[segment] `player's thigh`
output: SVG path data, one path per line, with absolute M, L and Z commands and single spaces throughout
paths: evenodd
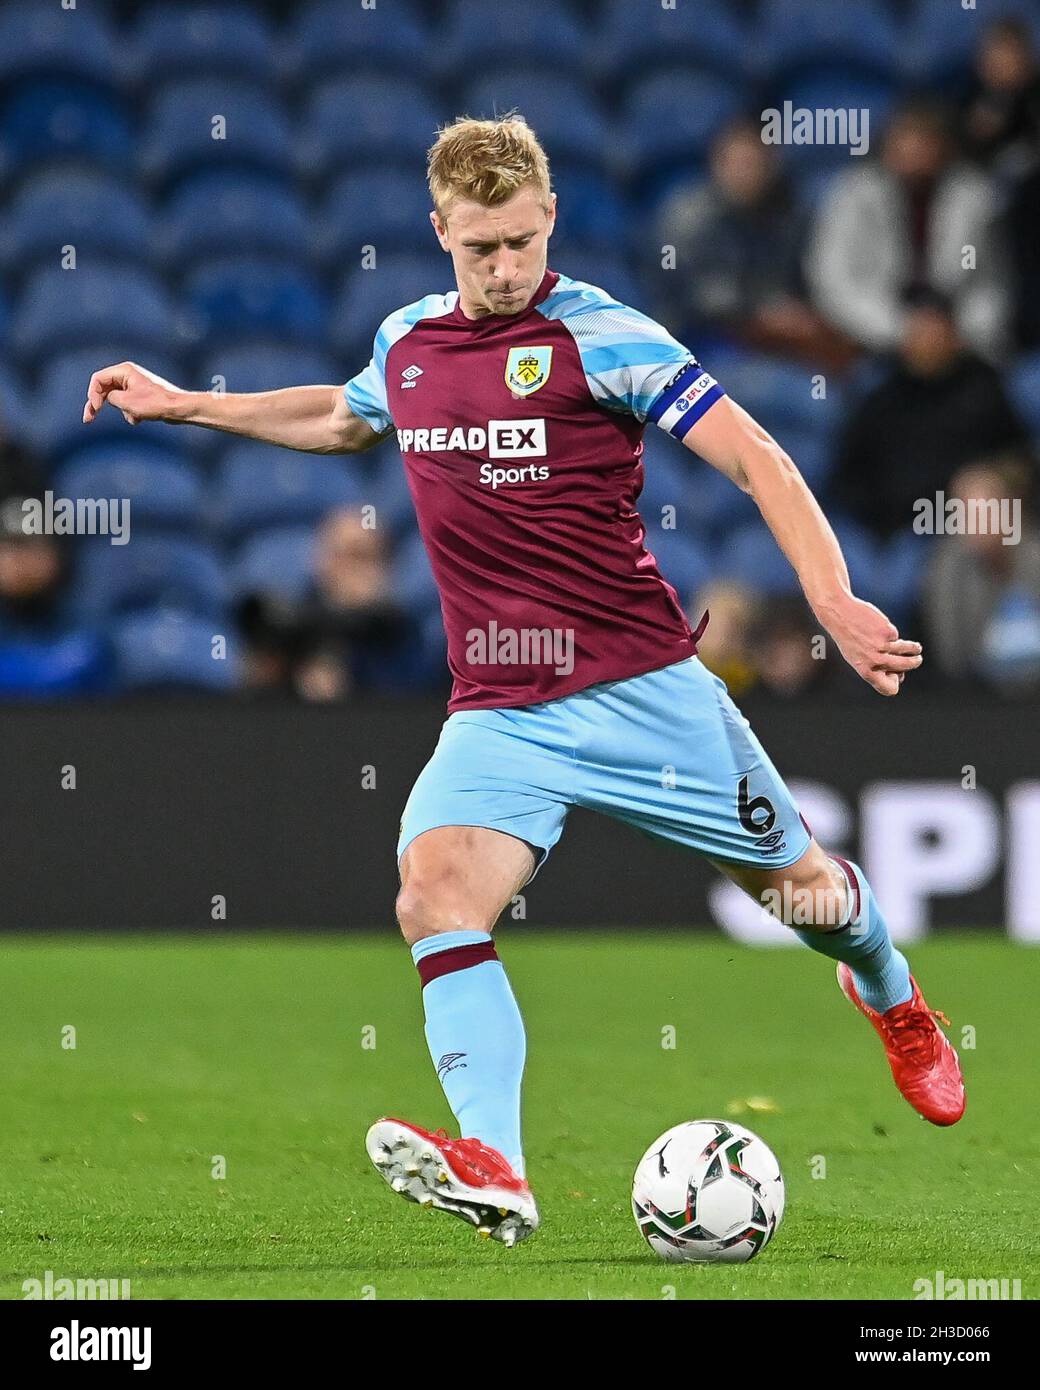
M 507 833 L 472 825 L 444 825 L 423 832 L 409 842 L 400 862 L 402 883 L 397 902 L 397 914 L 401 929 L 409 943 L 440 932 L 462 930 L 491 931 L 505 906 L 532 876 L 538 859 L 533 846 Z

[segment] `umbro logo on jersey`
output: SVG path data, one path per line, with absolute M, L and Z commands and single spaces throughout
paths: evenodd
M 422 369 L 413 363 L 401 373 L 402 378 L 401 385 L 401 389 L 406 389 L 413 388 L 416 384 L 416 379 L 423 374 Z

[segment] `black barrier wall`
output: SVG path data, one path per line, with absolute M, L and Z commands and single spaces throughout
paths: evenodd
M 444 715 L 441 703 L 352 704 L 338 708 L 166 701 L 133 705 L 3 710 L 3 927 L 10 929 L 83 928 L 373 928 L 392 930 L 397 826 L 410 785 L 433 749 Z M 932 927 L 988 926 L 1028 939 L 1040 939 L 1040 915 L 1032 902 L 1031 883 L 1040 853 L 1040 767 L 1035 711 L 924 698 L 899 702 L 746 708 L 756 730 L 795 790 L 804 814 L 823 844 L 861 859 L 897 934 L 909 940 Z M 694 856 L 652 841 L 622 826 L 581 811 L 571 813 L 562 842 L 510 916 L 529 925 L 721 925 L 743 939 L 757 939 L 758 911 Z

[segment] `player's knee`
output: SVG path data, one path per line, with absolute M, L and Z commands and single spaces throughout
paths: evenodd
M 826 930 L 845 921 L 847 902 L 847 884 L 841 869 L 825 854 L 820 854 L 795 864 L 759 896 L 762 903 L 782 924 L 795 929 Z
M 470 907 L 462 904 L 447 886 L 429 887 L 414 876 L 401 889 L 396 901 L 396 914 L 402 935 L 409 945 L 430 936 L 444 932 L 465 930 L 490 931 L 490 924 L 484 920 L 478 920 L 479 914 Z

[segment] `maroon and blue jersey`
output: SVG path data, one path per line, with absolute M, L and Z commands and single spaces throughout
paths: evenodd
M 675 591 L 657 570 L 636 505 L 643 484 L 642 435 L 648 421 L 681 438 L 723 393 L 719 385 L 665 328 L 595 287 L 548 271 L 523 314 L 466 318 L 457 291 L 425 298 L 389 316 L 378 329 L 371 364 L 343 387 L 348 406 L 380 433 L 396 432 L 420 529 L 438 588 L 454 685 L 448 710 L 531 705 L 667 666 L 696 652 L 695 639 Z

